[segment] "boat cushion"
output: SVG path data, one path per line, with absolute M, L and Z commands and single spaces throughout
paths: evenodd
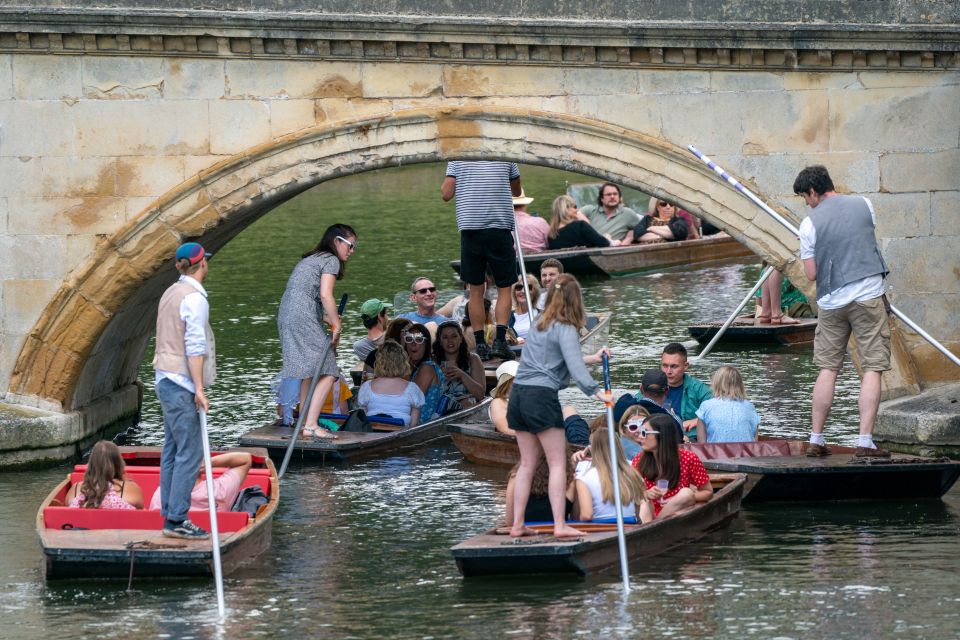
M 165 522 L 159 510 L 139 510 L 89 509 L 65 507 L 47 507 L 43 509 L 44 524 L 46 528 L 60 529 L 93 530 L 111 529 L 160 530 Z M 227 512 L 217 511 L 218 532 L 237 532 L 248 526 L 249 514 L 245 512 Z M 192 522 L 209 531 L 210 527 L 209 511 L 191 510 L 187 516 Z
M 791 456 L 789 442 L 785 440 L 761 440 L 759 441 L 716 443 L 701 443 L 690 445 L 682 445 L 687 449 L 693 451 L 703 460 L 745 457 L 770 457 Z
M 142 473 L 138 470 L 135 471 L 128 467 L 127 472 L 127 477 L 135 482 L 140 486 L 145 502 L 148 505 L 159 486 L 160 478 L 160 474 L 152 472 Z M 270 488 L 270 477 L 263 475 L 248 475 L 241 485 L 241 489 L 251 486 L 259 486 L 267 496 L 271 495 Z M 70 474 L 71 485 L 82 482 L 84 474 L 76 471 Z M 214 476 L 219 475 L 214 468 Z

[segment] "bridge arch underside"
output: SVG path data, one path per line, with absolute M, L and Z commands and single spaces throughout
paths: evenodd
M 175 274 L 169 257 L 184 239 L 197 239 L 215 252 L 264 213 L 320 182 L 359 172 L 406 164 L 454 159 L 502 159 L 578 172 L 668 197 L 702 215 L 801 283 L 801 268 L 796 261 L 797 240 L 754 205 L 723 183 L 711 170 L 678 146 L 616 126 L 577 117 L 525 110 L 465 108 L 436 108 L 386 114 L 380 117 L 338 121 L 275 140 L 217 164 L 171 190 L 97 248 L 93 256 L 67 280 L 46 308 L 22 349 L 9 388 L 14 395 L 41 399 L 63 411 L 75 411 L 99 404 L 108 415 L 123 412 L 111 398 L 125 388 L 130 397 L 146 345 L 154 329 L 156 302 Z M 915 384 L 908 365 L 901 364 L 885 381 L 889 389 Z M 107 416 L 96 418 L 102 425 Z

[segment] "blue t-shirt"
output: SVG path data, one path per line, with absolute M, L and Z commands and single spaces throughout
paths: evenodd
M 698 418 L 706 424 L 707 442 L 742 442 L 755 440 L 760 419 L 753 404 L 746 400 L 734 400 L 726 398 L 712 398 L 703 402 L 696 413 Z
M 682 403 L 684 387 L 681 385 L 676 387 L 668 387 L 668 392 L 667 397 L 664 403 L 664 407 L 672 409 L 677 416 L 682 416 Z
M 432 316 L 424 316 L 415 311 L 400 314 L 398 317 L 408 319 L 415 323 L 424 324 L 430 322 L 434 322 L 438 324 L 451 320 L 451 318 L 439 314 L 435 314 Z

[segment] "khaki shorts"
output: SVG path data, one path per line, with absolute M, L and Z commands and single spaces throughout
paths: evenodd
M 851 303 L 840 309 L 826 310 L 820 308 L 814 343 L 814 363 L 821 369 L 840 371 L 851 333 L 854 337 L 863 371 L 886 371 L 890 369 L 890 332 L 887 313 L 882 296 L 869 300 Z

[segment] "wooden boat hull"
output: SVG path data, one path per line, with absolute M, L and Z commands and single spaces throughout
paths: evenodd
M 560 260 L 566 272 L 576 275 L 609 276 L 622 276 L 653 269 L 671 267 L 754 255 L 750 250 L 725 233 L 720 233 L 702 239 L 644 245 L 637 244 L 620 247 L 592 248 L 575 248 L 524 254 L 524 264 L 529 271 L 537 273 L 543 261 L 552 258 Z M 460 262 L 456 259 L 449 264 L 459 274 Z
M 946 459 L 934 459 L 897 453 L 887 459 L 858 459 L 853 456 L 854 448 L 830 446 L 834 454 L 824 458 L 808 458 L 803 453 L 805 442 L 779 440 L 788 446 L 780 451 L 753 451 L 749 450 L 778 440 L 768 440 L 755 443 L 725 443 L 721 445 L 684 445 L 699 455 L 710 472 L 743 473 L 747 475 L 747 491 L 744 502 L 785 501 L 824 501 L 914 499 L 936 499 L 945 494 L 960 477 L 960 462 Z M 749 455 L 757 453 L 768 455 Z
M 718 342 L 719 344 L 788 345 L 812 343 L 817 325 L 817 319 L 812 318 L 799 319 L 800 323 L 796 325 L 762 324 L 755 324 L 752 319 L 744 321 L 737 320 L 726 331 Z M 700 323 L 688 326 L 688 334 L 702 344 L 706 344 L 714 337 L 721 326 L 723 322 L 717 323 Z
M 134 579 L 165 577 L 213 577 L 213 556 L 210 541 L 183 540 L 166 538 L 158 529 L 66 529 L 47 529 L 44 520 L 44 509 L 69 480 L 69 476 L 43 502 L 37 515 L 36 525 L 43 552 L 44 573 L 47 579 L 128 578 L 132 575 Z M 272 539 L 272 520 L 279 503 L 279 484 L 274 466 L 263 449 L 250 452 L 263 458 L 270 477 L 270 502 L 262 508 L 251 524 L 239 531 L 221 533 L 219 537 L 222 570 L 225 575 L 250 562 L 270 547 Z M 146 447 L 121 447 L 122 452 L 136 454 L 137 458 L 127 460 L 128 471 L 152 461 L 159 465 L 160 448 Z
M 450 423 L 446 427 L 451 439 L 456 447 L 468 461 L 476 464 L 509 468 L 519 462 L 519 451 L 515 437 L 498 432 L 490 422 L 477 423 Z
M 326 440 L 298 438 L 295 447 L 295 457 L 323 462 L 348 462 L 366 458 L 392 454 L 398 451 L 446 438 L 446 425 L 451 422 L 469 422 L 474 419 L 487 419 L 486 412 L 490 399 L 486 398 L 478 405 L 416 426 L 389 431 L 376 431 L 368 433 L 343 432 L 334 440 Z M 290 427 L 267 425 L 243 434 L 240 439 L 240 445 L 265 447 L 274 458 L 283 458 L 293 432 Z
M 450 549 L 460 571 L 466 577 L 490 575 L 555 574 L 585 575 L 603 571 L 620 565 L 617 535 L 615 528 L 611 531 L 591 533 L 576 541 L 558 541 L 548 535 L 534 536 L 515 542 L 505 535 L 498 535 L 493 531 L 471 538 Z M 746 480 L 745 476 L 739 475 L 724 487 L 708 502 L 692 508 L 673 517 L 641 525 L 628 526 L 625 538 L 628 558 L 632 562 L 661 553 L 671 548 L 691 542 L 724 525 L 737 514 Z

